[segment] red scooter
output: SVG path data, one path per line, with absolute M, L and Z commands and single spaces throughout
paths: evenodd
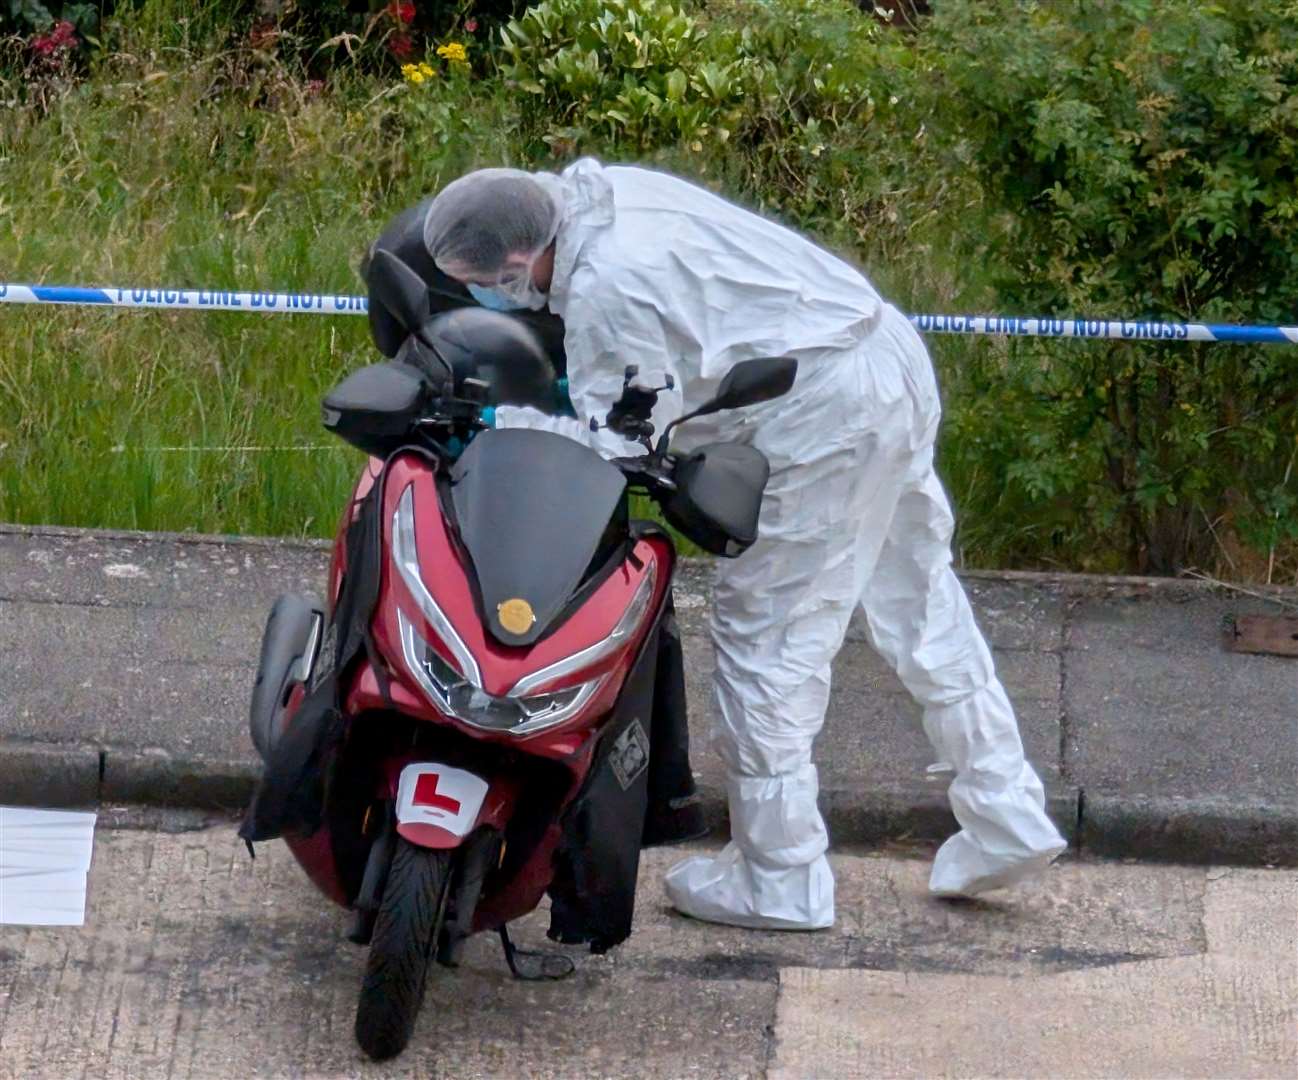
M 670 610 L 675 547 L 663 528 L 629 518 L 628 492 L 648 492 L 680 530 L 710 551 L 733 557 L 753 543 L 768 464 L 754 448 L 717 443 L 680 458 L 667 452 L 670 427 L 654 445 L 650 411 L 660 391 L 633 385 L 634 368 L 607 423 L 646 452 L 610 462 L 575 440 L 544 432 L 490 428 L 493 404 L 539 402 L 553 393 L 554 369 L 529 329 L 507 315 L 471 308 L 431 318 L 422 279 L 390 252 L 375 253 L 372 301 L 384 304 L 408 335 L 394 361 L 358 370 L 325 398 L 324 425 L 371 456 L 342 519 L 329 573 L 328 607 L 296 594 L 279 597 L 269 617 L 252 704 L 250 734 L 267 767 L 240 834 L 250 842 L 281 835 L 318 889 L 356 913 L 349 937 L 370 949 L 354 1030 L 362 1049 L 376 1060 L 399 1054 L 411 1036 L 432 959 L 453 968 L 466 937 L 480 931 L 498 931 L 512 972 L 522 978 L 560 978 L 574 970 L 568 956 L 516 950 L 506 926 L 552 896 L 551 938 L 603 951 L 630 933 L 641 845 L 699 830 L 685 734 L 680 653 Z M 772 357 L 738 364 L 700 414 L 766 401 L 791 387 L 797 363 Z

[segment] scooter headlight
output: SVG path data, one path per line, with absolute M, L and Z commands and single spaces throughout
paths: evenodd
M 577 714 L 594 697 L 607 677 L 600 676 L 575 686 L 540 694 L 535 691 L 590 667 L 616 652 L 638 629 L 650 607 L 657 580 L 656 564 L 651 563 L 620 620 L 603 640 L 520 679 L 503 699 L 495 697 L 481 690 L 482 676 L 477 660 L 422 582 L 415 539 L 414 490 L 410 484 L 401 495 L 392 520 L 392 560 L 422 614 L 452 658 L 449 662 L 425 641 L 404 613 L 398 610 L 399 635 L 406 666 L 430 700 L 446 713 L 476 728 L 526 736 L 559 724 Z
M 603 684 L 605 675 L 579 685 L 550 693 L 519 697 L 494 697 L 468 682 L 427 643 L 403 613 L 398 610 L 398 620 L 403 656 L 407 667 L 433 704 L 450 715 L 475 728 L 520 736 L 533 734 L 564 722 L 579 712 L 594 696 Z
M 522 678 L 509 692 L 510 698 L 524 698 L 538 688 L 591 666 L 615 652 L 635 633 L 648 609 L 653 595 L 657 576 L 656 564 L 651 563 L 626 610 L 608 636 L 595 644 Z
M 482 680 L 477 661 L 448 618 L 429 592 L 422 579 L 415 538 L 414 487 L 411 483 L 403 492 L 393 516 L 392 529 L 392 558 L 400 575 L 423 615 L 445 644 L 458 665 L 457 677 L 462 677 L 473 685 L 480 685 Z

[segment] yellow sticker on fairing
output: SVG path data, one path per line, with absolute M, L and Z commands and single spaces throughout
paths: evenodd
M 497 612 L 500 625 L 508 632 L 515 635 L 522 635 L 528 632 L 536 621 L 532 607 L 525 599 L 515 598 L 504 601 L 498 607 Z

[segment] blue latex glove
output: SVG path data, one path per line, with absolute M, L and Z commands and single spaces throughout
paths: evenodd
M 569 383 L 567 377 L 561 377 L 555 381 L 555 393 L 557 412 L 561 415 L 575 417 L 576 413 L 569 394 Z

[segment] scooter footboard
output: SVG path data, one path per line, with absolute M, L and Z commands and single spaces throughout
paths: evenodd
M 457 848 L 476 830 L 486 825 L 503 834 L 517 804 L 521 787 L 514 778 L 503 774 L 487 777 L 466 769 L 427 760 L 396 762 L 389 768 L 390 795 L 394 803 L 397 833 L 412 844 L 431 849 Z

